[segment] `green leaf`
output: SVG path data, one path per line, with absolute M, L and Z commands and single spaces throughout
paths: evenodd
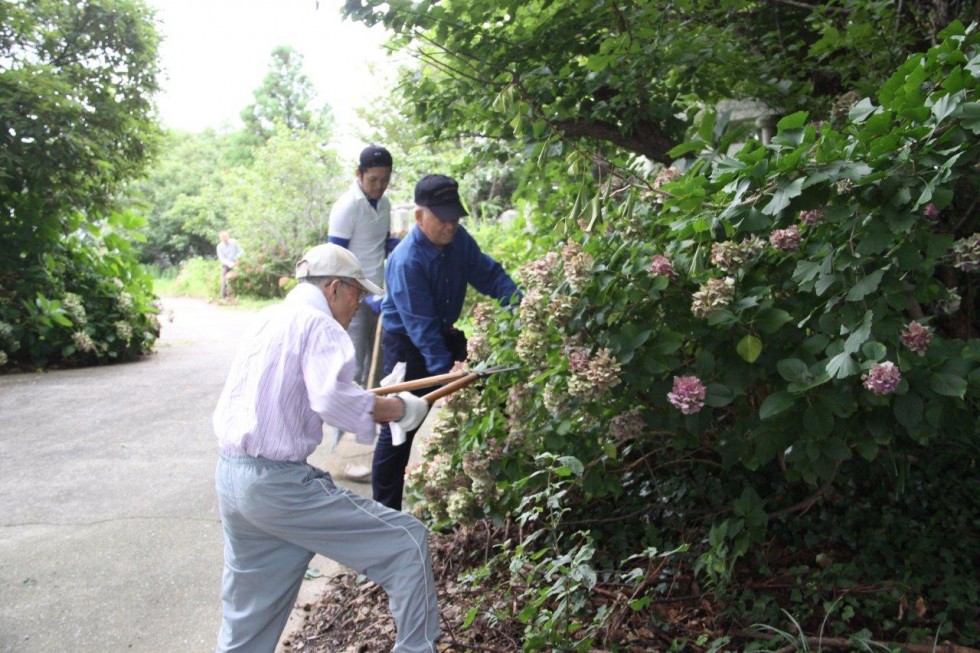
M 763 347 L 762 341 L 758 338 L 752 335 L 747 335 L 740 340 L 736 347 L 737 353 L 745 360 L 750 363 L 754 363 L 758 358 L 762 351 Z
M 784 324 L 792 320 L 792 316 L 785 310 L 774 308 L 768 308 L 760 310 L 756 314 L 754 320 L 755 325 L 762 331 L 766 333 L 774 333 Z
M 804 111 L 800 111 L 784 117 L 777 122 L 777 130 L 781 131 L 786 130 L 801 129 L 804 125 L 808 117 L 808 112 Z
M 761 211 L 767 215 L 777 215 L 788 206 L 792 199 L 800 195 L 802 191 L 803 184 L 805 180 L 804 178 L 798 178 L 792 181 L 780 180 L 779 185 L 771 200 Z
M 760 419 L 765 420 L 785 411 L 794 404 L 794 399 L 792 395 L 785 391 L 778 391 L 769 395 L 763 402 L 759 411 L 759 415 Z
M 787 358 L 777 362 L 776 366 L 780 376 L 788 382 L 807 383 L 811 380 L 807 365 L 802 360 L 794 358 Z
M 852 107 L 849 112 L 849 120 L 857 124 L 863 123 L 870 116 L 880 110 L 871 103 L 870 99 L 864 98 Z
M 705 403 L 709 406 L 714 407 L 720 407 L 725 406 L 732 402 L 735 395 L 731 388 L 719 383 L 709 383 L 707 386 L 707 391 L 705 399 Z
M 581 476 L 584 471 L 584 467 L 580 460 L 573 456 L 559 456 L 558 461 L 564 466 L 562 467 L 568 469 L 577 476 Z
M 852 452 L 842 439 L 836 437 L 832 437 L 825 440 L 822 444 L 821 449 L 821 453 L 832 460 L 839 461 L 849 460 L 852 456 Z
M 869 360 L 877 362 L 883 359 L 887 353 L 887 349 L 884 344 L 872 341 L 868 341 L 863 344 L 861 348 L 862 354 Z
M 893 410 L 896 420 L 907 429 L 911 430 L 918 426 L 922 421 L 924 408 L 922 399 L 916 394 L 912 393 L 906 393 L 908 394 L 896 396 L 893 405 Z
M 803 425 L 806 432 L 810 435 L 817 438 L 825 438 L 833 432 L 834 422 L 834 417 L 832 412 L 819 404 L 813 404 L 806 409 L 803 418 Z
M 855 374 L 861 369 L 847 351 L 843 351 L 829 360 L 826 365 L 827 374 L 832 378 L 837 378 L 842 379 Z
M 878 269 L 865 277 L 855 284 L 846 296 L 846 301 L 862 301 L 867 295 L 876 291 L 881 282 L 884 271 L 883 269 Z
M 975 134 L 980 134 L 980 103 L 975 102 L 965 103 L 960 107 L 960 119 L 963 127 L 969 130 Z
M 930 380 L 930 388 L 939 395 L 955 397 L 963 399 L 967 388 L 967 383 L 965 379 L 959 376 L 947 373 L 934 373 Z

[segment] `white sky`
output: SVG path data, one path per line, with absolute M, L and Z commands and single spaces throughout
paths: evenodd
M 385 39 L 384 31 L 340 18 L 341 0 L 320 0 L 318 9 L 316 0 L 147 0 L 156 11 L 159 30 L 163 38 L 160 48 L 162 92 L 157 97 L 159 114 L 166 127 L 198 132 L 206 128 L 240 127 L 239 112 L 253 101 L 253 94 L 267 72 L 273 49 L 281 45 L 291 46 L 304 56 L 303 71 L 313 82 L 319 103 L 326 102 L 334 109 L 339 135 L 352 134 L 356 120 L 355 109 L 375 99 L 380 81 L 370 72 L 369 65 L 373 62 L 383 74 L 394 67 L 381 46 Z

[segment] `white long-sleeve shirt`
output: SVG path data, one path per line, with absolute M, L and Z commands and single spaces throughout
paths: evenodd
M 352 383 L 355 367 L 353 346 L 347 333 L 333 317 L 321 290 L 311 284 L 299 283 L 282 303 L 260 312 L 257 324 L 240 345 L 213 416 L 213 426 L 222 452 L 277 460 L 303 462 L 322 441 L 323 422 L 355 434 L 358 442 L 369 444 L 375 439 L 375 422 L 371 416 L 376 396 Z

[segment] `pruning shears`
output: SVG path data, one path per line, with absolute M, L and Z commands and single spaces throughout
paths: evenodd
M 400 383 L 377 387 L 369 391 L 377 395 L 386 395 L 404 391 L 409 391 L 438 385 L 442 386 L 421 397 L 431 404 L 441 398 L 467 386 L 482 377 L 501 372 L 517 369 L 520 365 L 508 365 L 486 366 L 479 365 L 475 368 L 426 377 Z

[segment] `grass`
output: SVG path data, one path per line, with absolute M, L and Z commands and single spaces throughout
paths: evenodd
M 212 303 L 242 310 L 254 311 L 279 302 L 281 299 L 264 299 L 242 296 L 227 300 L 219 299 L 220 285 L 220 266 L 216 260 L 211 260 L 196 258 L 189 261 L 183 266 L 178 274 L 168 273 L 158 274 L 152 269 L 147 270 L 153 275 L 153 291 L 158 296 L 198 298 Z

